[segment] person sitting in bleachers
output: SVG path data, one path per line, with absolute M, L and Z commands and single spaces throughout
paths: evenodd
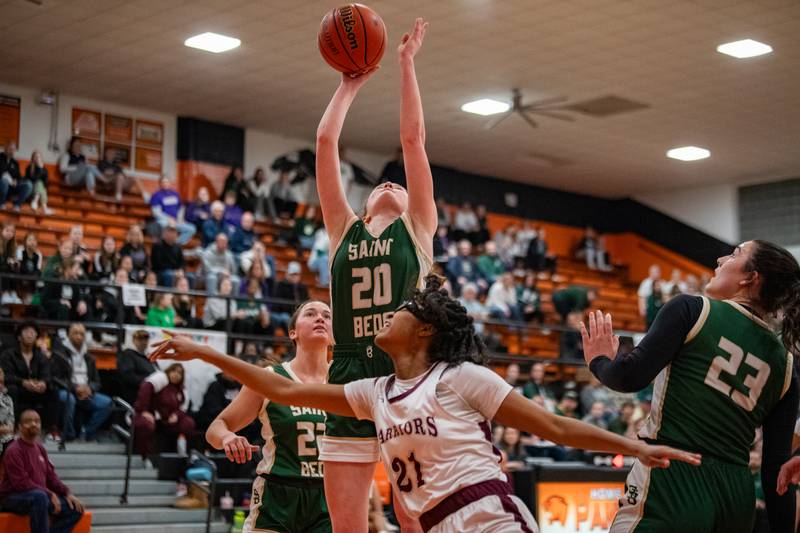
M 232 283 L 234 293 L 238 291 L 240 279 L 236 273 L 238 269 L 233 255 L 228 248 L 228 236 L 224 233 L 220 233 L 216 237 L 213 243 L 206 248 L 202 254 L 202 267 L 206 291 L 212 293 L 219 284 L 219 277 L 224 276 L 229 277 Z
M 508 270 L 506 266 L 498 255 L 496 245 L 493 241 L 485 242 L 485 253 L 477 258 L 477 264 L 478 270 L 481 276 L 486 282 L 489 285 L 493 284 L 498 278 L 501 275 Z
M 448 205 L 443 197 L 439 197 L 436 201 L 437 215 L 437 227 L 441 228 L 445 228 L 446 232 L 450 231 L 452 223 L 452 216 Z M 402 161 L 402 154 L 399 159 Z
M 72 260 L 74 253 L 74 247 L 72 241 L 67 237 L 60 241 L 55 255 L 51 256 L 46 260 L 42 275 L 46 279 L 60 276 L 67 261 Z
M 647 309 L 648 297 L 653 293 L 653 286 L 656 281 L 660 280 L 661 276 L 661 271 L 659 265 L 654 264 L 649 267 L 648 277 L 641 282 L 638 288 L 637 292 L 639 307 L 639 313 L 641 317 L 646 317 L 647 313 Z
M 40 150 L 34 150 L 31 156 L 31 159 L 25 173 L 25 178 L 33 184 L 33 192 L 31 198 L 31 207 L 33 211 L 37 211 L 41 206 L 41 213 L 48 215 L 53 214 L 53 210 L 48 207 L 48 198 L 47 189 L 49 174 L 47 169 L 44 164 Z
M 92 260 L 88 250 L 88 246 L 84 241 L 84 228 L 82 224 L 77 224 L 70 227 L 69 238 L 73 247 L 73 257 L 77 259 L 81 264 L 85 273 L 88 274 L 91 268 L 90 264 Z
M 51 364 L 52 382 L 56 385 L 58 398 L 63 410 L 62 440 L 68 442 L 78 437 L 84 440 L 90 441 L 95 439 L 98 431 L 110 416 L 112 409 L 112 401 L 110 397 L 100 392 L 100 380 L 94 357 L 88 353 L 88 346 L 86 340 L 86 330 L 82 323 L 72 323 L 69 328 L 66 339 L 54 346 Z M 76 410 L 83 414 L 80 428 L 76 427 Z
M 582 339 L 580 329 L 584 314 L 580 311 L 574 311 L 567 314 L 565 324 L 569 329 L 562 331 L 559 340 L 559 358 L 571 361 L 583 361 L 583 350 Z
M 683 280 L 683 274 L 681 270 L 677 268 L 673 268 L 670 279 L 661 284 L 661 290 L 666 301 L 679 294 L 685 293 L 687 289 L 687 285 Z
M 233 191 L 228 191 L 223 198 L 225 209 L 223 217 L 224 222 L 232 228 L 232 231 L 241 226 L 241 219 L 244 212 L 236 202 L 237 194 Z
M 114 191 L 114 197 L 117 202 L 121 202 L 124 192 L 140 192 L 136 180 L 133 176 L 126 175 L 120 164 L 117 154 L 117 149 L 111 146 L 106 146 L 103 155 L 103 159 L 98 163 L 97 167 L 100 173 L 97 183 L 98 188 L 110 189 Z
M 5 151 L 0 154 L 0 209 L 5 209 L 6 199 L 13 198 L 14 211 L 19 212 L 22 204 L 26 202 L 33 192 L 33 183 L 27 176 L 22 176 L 18 162 L 15 157 L 17 147 L 15 142 L 9 141 L 5 147 Z
M 128 271 L 132 282 L 141 283 L 144 279 L 150 267 L 150 262 L 144 240 L 144 235 L 141 227 L 137 224 L 132 224 L 129 228 L 126 236 L 126 240 L 120 251 L 120 257 L 130 257 L 132 262 L 132 269 Z
M 225 329 L 228 316 L 228 300 L 221 298 L 207 297 L 204 304 L 203 323 L 206 328 L 220 331 Z M 222 296 L 229 296 L 232 294 L 233 286 L 229 276 L 220 276 L 217 288 L 216 293 Z M 230 307 L 232 315 L 235 308 L 235 302 L 231 301 Z
M 5 385 L 5 373 L 0 365 L 0 457 L 2 457 L 2 451 L 9 442 L 14 439 L 15 425 L 15 418 L 14 403 Z
M 609 421 L 607 416 L 605 403 L 601 401 L 594 401 L 588 411 L 582 419 L 582 421 L 591 425 L 607 430 Z
M 43 318 L 57 320 L 86 321 L 90 320 L 93 307 L 93 299 L 88 288 L 63 282 L 76 281 L 82 279 L 82 267 L 75 257 L 68 259 L 63 269 L 54 272 L 55 277 L 54 281 L 45 282 L 41 295 L 42 305 L 40 309 Z
M 240 299 L 236 300 L 235 304 L 233 331 L 237 333 L 272 336 L 274 333 L 274 326 L 271 321 L 271 316 L 266 304 L 257 300 L 261 300 L 269 295 L 262 292 L 262 286 L 257 278 L 249 278 L 243 287 L 244 293 L 240 295 Z
M 119 266 L 119 269 L 125 270 L 127 274 L 127 282 L 138 284 L 143 283 L 147 274 L 147 270 L 138 270 L 134 268 L 133 258 L 129 255 L 121 255 Z
M 270 216 L 276 221 L 279 219 L 290 220 L 294 218 L 299 202 L 294 190 L 290 181 L 290 175 L 288 171 L 281 171 L 277 180 L 271 185 L 268 203 Z
M 526 255 L 531 242 L 536 235 L 533 225 L 528 221 L 524 221 L 522 228 L 518 228 L 514 235 L 514 241 L 511 250 L 511 254 L 513 257 L 512 269 L 516 275 L 523 273 L 526 267 Z
M 43 256 L 38 248 L 38 241 L 35 233 L 29 231 L 25 236 L 22 246 L 18 246 L 16 252 L 16 259 L 19 274 L 38 277 L 41 277 L 43 265 Z M 16 284 L 18 293 L 22 296 L 24 303 L 31 303 L 32 298 L 35 291 L 36 282 L 28 281 L 21 281 Z
M 0 505 L 3 509 L 19 515 L 26 515 L 30 517 L 30 532 L 69 532 L 81 519 L 83 512 L 83 504 L 71 493 L 69 488 L 59 479 L 44 447 L 39 441 L 42 430 L 40 415 L 36 411 L 28 409 L 22 412 L 19 418 L 19 437 L 7 446 L 2 457 L 4 475 L 0 485 Z
M 16 234 L 16 226 L 12 221 L 8 220 L 3 222 L 0 232 L 0 273 L 17 273 L 19 265 L 16 254 L 17 249 Z M 4 304 L 17 303 L 22 303 L 17 293 L 17 284 L 15 280 L 3 278 L 0 282 L 0 288 L 2 288 L 2 295 L 0 298 L 0 303 Z
M 439 226 L 436 233 L 433 238 L 433 258 L 434 262 L 446 264 L 449 260 L 449 254 L 448 250 L 451 243 L 448 237 L 448 228 L 444 226 Z
M 162 229 L 170 224 L 175 224 L 179 234 L 177 242 L 182 246 L 187 244 L 195 233 L 196 229 L 194 225 L 185 221 L 184 216 L 185 210 L 179 195 L 173 188 L 171 180 L 164 175 L 159 181 L 159 189 L 151 196 L 150 201 L 151 210 L 154 218 Z
M 49 362 L 37 345 L 40 329 L 35 322 L 29 320 L 17 325 L 15 332 L 18 344 L 5 350 L 0 357 L 0 365 L 3 369 L 5 378 L 5 384 L 15 407 L 15 415 L 19 420 L 19 414 L 26 409 L 33 409 L 39 412 L 46 422 L 44 427 L 50 429 L 55 418 L 57 400 L 51 384 L 51 372 Z
M 112 280 L 119 265 L 120 255 L 116 248 L 116 242 L 113 236 L 107 235 L 103 237 L 100 250 L 95 253 L 94 258 L 91 264 L 91 270 L 90 279 L 97 281 L 110 281 Z
M 197 199 L 187 204 L 184 214 L 186 222 L 194 224 L 198 233 L 202 232 L 202 228 L 205 221 L 209 219 L 211 215 L 211 207 L 209 190 L 205 187 L 200 187 L 197 192 Z
M 226 195 L 230 192 L 234 193 L 234 203 L 243 211 L 254 211 L 254 198 L 252 192 L 249 188 L 244 176 L 243 168 L 239 165 L 234 165 L 227 176 L 220 194 L 220 200 L 225 200 Z
M 146 378 L 140 386 L 135 404 L 134 429 L 135 448 L 144 460 L 153 454 L 156 432 L 169 438 L 174 442 L 180 434 L 189 439 L 195 428 L 195 420 L 187 414 L 189 409 L 189 400 L 185 387 L 184 367 L 179 363 L 173 363 L 163 371 L 157 371 Z
M 289 243 L 297 247 L 298 251 L 306 250 L 310 250 L 313 245 L 315 237 L 315 233 L 319 225 L 316 215 L 316 206 L 310 204 L 301 216 L 296 219 L 292 229 L 292 238 Z
M 173 306 L 173 296 L 171 293 L 159 292 L 154 293 L 152 301 L 149 306 L 145 323 L 147 325 L 162 328 L 175 328 L 175 310 Z
M 479 229 L 479 225 L 477 216 L 470 202 L 464 202 L 460 208 L 456 211 L 450 232 L 452 239 L 458 241 L 465 239 L 469 240 L 471 244 L 475 244 Z
M 275 276 L 275 262 L 273 257 L 266 252 L 265 246 L 262 242 L 257 240 L 253 244 L 252 248 L 240 255 L 239 260 L 240 272 L 246 275 L 250 270 L 253 263 L 258 259 L 264 263 L 264 276 L 272 288 L 274 284 Z
M 503 454 L 503 461 L 502 466 L 504 471 L 512 471 L 519 470 L 525 467 L 525 460 L 528 456 L 524 445 L 521 440 L 521 434 L 519 430 L 513 427 L 507 426 L 503 428 L 501 439 L 496 444 L 497 449 Z
M 229 238 L 233 233 L 236 228 L 225 222 L 224 216 L 225 212 L 225 204 L 219 201 L 214 201 L 211 205 L 211 216 L 203 224 L 202 228 L 201 241 L 202 247 L 205 248 L 215 241 L 218 234 L 226 234 Z
M 461 289 L 467 282 L 476 283 L 482 292 L 488 289 L 488 284 L 480 275 L 475 258 L 471 256 L 472 249 L 472 245 L 470 241 L 466 239 L 462 239 L 458 244 L 458 255 L 449 259 L 447 270 L 456 296 L 460 294 Z
M 101 174 L 95 165 L 88 164 L 85 157 L 82 153 L 81 142 L 78 137 L 73 137 L 69 140 L 67 151 L 59 158 L 59 170 L 63 176 L 65 185 L 69 187 L 78 187 L 85 184 L 87 190 L 93 198 L 96 193 L 96 183 Z
M 274 286 L 274 277 L 267 277 L 267 272 L 270 268 L 268 263 L 263 258 L 256 258 L 252 263 L 249 270 L 245 272 L 245 276 L 243 280 L 240 284 L 239 294 L 246 294 L 247 290 L 247 284 L 252 280 L 257 282 L 263 297 L 268 297 L 272 294 Z
M 270 189 L 267 176 L 263 168 L 257 167 L 251 179 L 247 180 L 247 185 L 253 195 L 255 207 L 254 212 L 257 220 L 266 220 L 266 217 L 269 212 L 269 205 L 268 201 Z
M 286 329 L 289 323 L 291 315 L 299 304 L 309 299 L 309 293 L 308 288 L 301 280 L 302 268 L 300 263 L 296 261 L 292 261 L 288 264 L 285 278 L 277 283 L 272 296 L 277 299 L 288 300 L 293 302 L 292 304 L 276 303 L 272 306 L 272 318 L 273 322 L 276 327 L 280 326 Z
M 567 322 L 568 315 L 573 312 L 582 312 L 586 310 L 597 297 L 597 290 L 578 285 L 571 285 L 565 288 L 553 291 L 552 296 L 552 301 L 555 309 L 561 317 L 562 322 Z
M 544 315 L 541 309 L 541 296 L 537 286 L 537 275 L 530 271 L 526 273 L 523 283 L 517 284 L 516 288 L 518 300 L 518 304 L 523 318 L 526 322 L 534 322 L 540 324 L 544 323 Z
M 308 258 L 307 265 L 310 271 L 317 274 L 317 284 L 323 287 L 327 287 L 330 282 L 329 251 L 330 247 L 330 242 L 328 234 L 324 227 L 319 227 L 314 234 L 314 240 Z
M 117 374 L 122 386 L 120 396 L 131 405 L 135 402 L 141 384 L 143 380 L 158 369 L 147 357 L 150 335 L 146 329 L 140 329 L 133 332 L 131 346 L 118 353 L 117 358 Z
M 478 289 L 476 285 L 472 283 L 467 283 L 462 287 L 461 296 L 459 300 L 466 310 L 468 315 L 473 319 L 473 324 L 476 334 L 482 336 L 484 332 L 484 326 L 483 322 L 489 317 L 488 308 L 477 298 L 478 294 Z
M 523 388 L 523 395 L 530 399 L 537 397 L 541 397 L 543 401 L 543 405 L 549 412 L 554 412 L 556 401 L 556 396 L 552 387 L 545 382 L 546 368 L 544 363 L 536 362 L 531 367 L 528 381 Z
M 169 224 L 163 228 L 160 242 L 153 244 L 151 251 L 151 266 L 158 278 L 158 285 L 165 287 L 170 287 L 174 286 L 176 278 L 183 276 L 186 277 L 191 288 L 194 281 L 194 273 L 185 271 L 185 261 L 182 247 L 177 242 L 177 229 L 173 224 Z
M 139 306 L 127 306 L 121 301 L 119 292 L 122 286 L 130 282 L 128 272 L 125 268 L 119 267 L 115 273 L 113 283 L 106 287 L 98 293 L 95 303 L 95 320 L 102 322 L 112 323 L 116 323 L 118 319 L 118 314 L 121 310 L 123 323 L 128 324 L 142 324 L 146 318 L 145 312 Z M 130 257 L 126 255 L 128 263 L 130 261 Z
M 202 320 L 196 318 L 196 307 L 194 297 L 185 293 L 190 290 L 188 279 L 184 276 L 181 276 L 176 279 L 175 286 L 176 290 L 185 294 L 175 294 L 173 298 L 173 307 L 175 311 L 175 315 L 174 319 L 176 327 L 202 329 Z
M 486 300 L 486 306 L 489 310 L 489 317 L 503 321 L 522 321 L 522 315 L 519 308 L 516 288 L 513 273 L 507 272 L 501 275 L 492 285 L 489 290 Z
M 476 206 L 475 212 L 478 222 L 478 229 L 475 238 L 475 246 L 481 246 L 491 240 L 491 235 L 488 224 L 488 214 L 486 206 L 482 204 Z
M 241 217 L 240 226 L 236 228 L 230 239 L 230 251 L 237 257 L 244 252 L 251 249 L 257 238 L 253 229 L 255 220 L 252 212 L 244 212 Z
M 526 268 L 532 270 L 538 274 L 539 272 L 548 271 L 551 278 L 555 275 L 557 262 L 556 255 L 548 253 L 548 244 L 546 240 L 546 230 L 542 227 L 534 227 L 535 234 L 530 241 L 526 252 L 525 263 Z

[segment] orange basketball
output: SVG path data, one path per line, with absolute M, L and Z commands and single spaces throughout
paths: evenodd
M 318 46 L 325 61 L 336 70 L 348 74 L 358 74 L 375 67 L 380 61 L 385 50 L 387 35 L 385 26 L 379 15 L 369 7 L 361 4 L 348 4 L 334 9 L 325 15 L 322 21 L 318 35 Z

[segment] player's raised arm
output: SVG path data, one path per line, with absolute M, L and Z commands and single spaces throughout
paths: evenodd
M 649 445 L 642 441 L 630 439 L 604 430 L 577 420 L 552 414 L 516 392 L 512 391 L 508 395 L 496 413 L 495 418 L 501 424 L 514 427 L 559 444 L 581 449 L 615 453 L 638 457 L 645 466 L 667 468 L 670 460 L 678 460 L 699 466 L 701 459 L 700 455 L 662 446 Z
M 416 229 L 426 234 L 422 241 L 428 253 L 432 253 L 432 238 L 436 231 L 437 218 L 431 169 L 425 149 L 425 128 L 422 104 L 415 71 L 414 58 L 421 47 L 428 24 L 421 18 L 417 18 L 412 33 L 404 35 L 398 49 L 401 74 L 401 99 L 400 134 L 409 198 L 409 215 L 414 223 Z
M 269 399 L 285 405 L 295 405 L 319 409 L 344 416 L 355 416 L 345 396 L 344 386 L 338 385 L 298 383 L 280 376 L 273 372 L 266 372 L 240 359 L 223 354 L 206 345 L 201 345 L 192 341 L 188 338 L 168 331 L 164 332 L 172 338 L 154 344 L 156 350 L 149 356 L 150 360 L 165 359 L 183 361 L 194 359 L 201 359 L 215 366 L 247 387 Z
M 375 71 L 373 70 L 355 77 L 343 74 L 341 83 L 334 94 L 318 126 L 316 142 L 316 176 L 321 208 L 325 225 L 332 244 L 338 243 L 349 220 L 356 216 L 347 201 L 341 180 L 339 152 L 339 139 L 346 115 L 358 91 Z

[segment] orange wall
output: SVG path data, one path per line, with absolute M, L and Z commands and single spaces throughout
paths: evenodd
M 223 188 L 224 182 L 230 170 L 230 166 L 225 166 L 194 161 L 177 161 L 177 172 L 178 190 L 182 198 L 187 199 L 194 198 L 198 189 L 204 186 L 208 188 L 212 199 L 216 199 Z

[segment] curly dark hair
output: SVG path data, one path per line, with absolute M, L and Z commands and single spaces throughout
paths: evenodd
M 402 307 L 410 312 L 421 321 L 434 327 L 436 331 L 432 338 L 428 353 L 429 360 L 433 363 L 442 361 L 452 366 L 465 362 L 471 362 L 482 365 L 486 362 L 485 346 L 473 328 L 473 319 L 467 314 L 467 310 L 456 300 L 450 297 L 442 286 L 444 278 L 430 273 L 425 279 L 425 288 L 413 290 L 408 300 Z

